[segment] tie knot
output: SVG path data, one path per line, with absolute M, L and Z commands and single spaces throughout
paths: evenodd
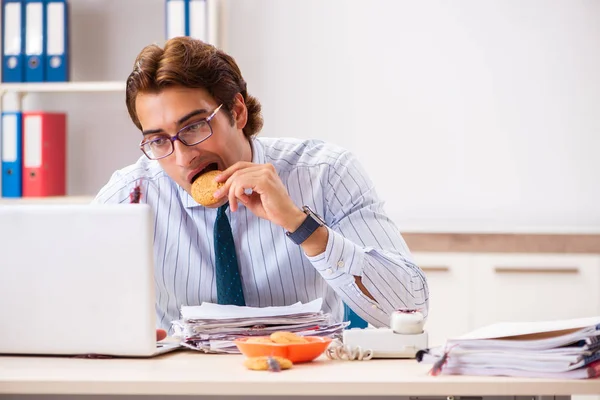
M 223 217 L 228 206 L 228 202 L 218 208 L 217 215 L 217 217 Z

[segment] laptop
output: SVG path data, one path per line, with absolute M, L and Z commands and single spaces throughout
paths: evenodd
M 156 343 L 156 328 L 153 247 L 154 218 L 150 207 L 145 204 L 129 204 L 117 205 L 12 204 L 0 206 L 0 323 L 0 354 L 62 355 L 85 356 L 150 357 L 180 348 L 178 343 Z

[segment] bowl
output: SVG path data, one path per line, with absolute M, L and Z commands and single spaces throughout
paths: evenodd
M 289 360 L 293 363 L 297 363 L 310 362 L 322 354 L 333 340 L 328 337 L 316 337 L 306 336 L 307 343 L 290 343 L 286 344 L 274 343 L 267 343 L 247 342 L 248 338 L 241 338 L 234 340 L 234 342 L 242 354 L 248 357 L 271 356 L 277 356 L 285 358 Z M 262 337 L 268 339 L 268 336 Z

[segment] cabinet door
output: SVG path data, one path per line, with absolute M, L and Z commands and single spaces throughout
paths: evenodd
M 430 346 L 443 345 L 447 339 L 463 334 L 470 330 L 469 292 L 470 266 L 471 261 L 469 255 L 441 253 L 414 253 L 413 255 L 417 264 L 424 272 L 427 278 L 429 290 L 429 315 L 424 329 L 428 332 Z
M 473 324 L 475 328 L 501 321 L 529 321 L 576 318 L 600 315 L 600 257 L 589 255 L 520 255 L 474 255 L 472 273 L 473 297 Z

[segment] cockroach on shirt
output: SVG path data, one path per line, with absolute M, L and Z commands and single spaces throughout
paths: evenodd
M 142 195 L 141 190 L 141 183 L 138 181 L 135 186 L 131 191 L 129 195 L 131 205 L 132 204 L 136 204 L 140 203 Z

